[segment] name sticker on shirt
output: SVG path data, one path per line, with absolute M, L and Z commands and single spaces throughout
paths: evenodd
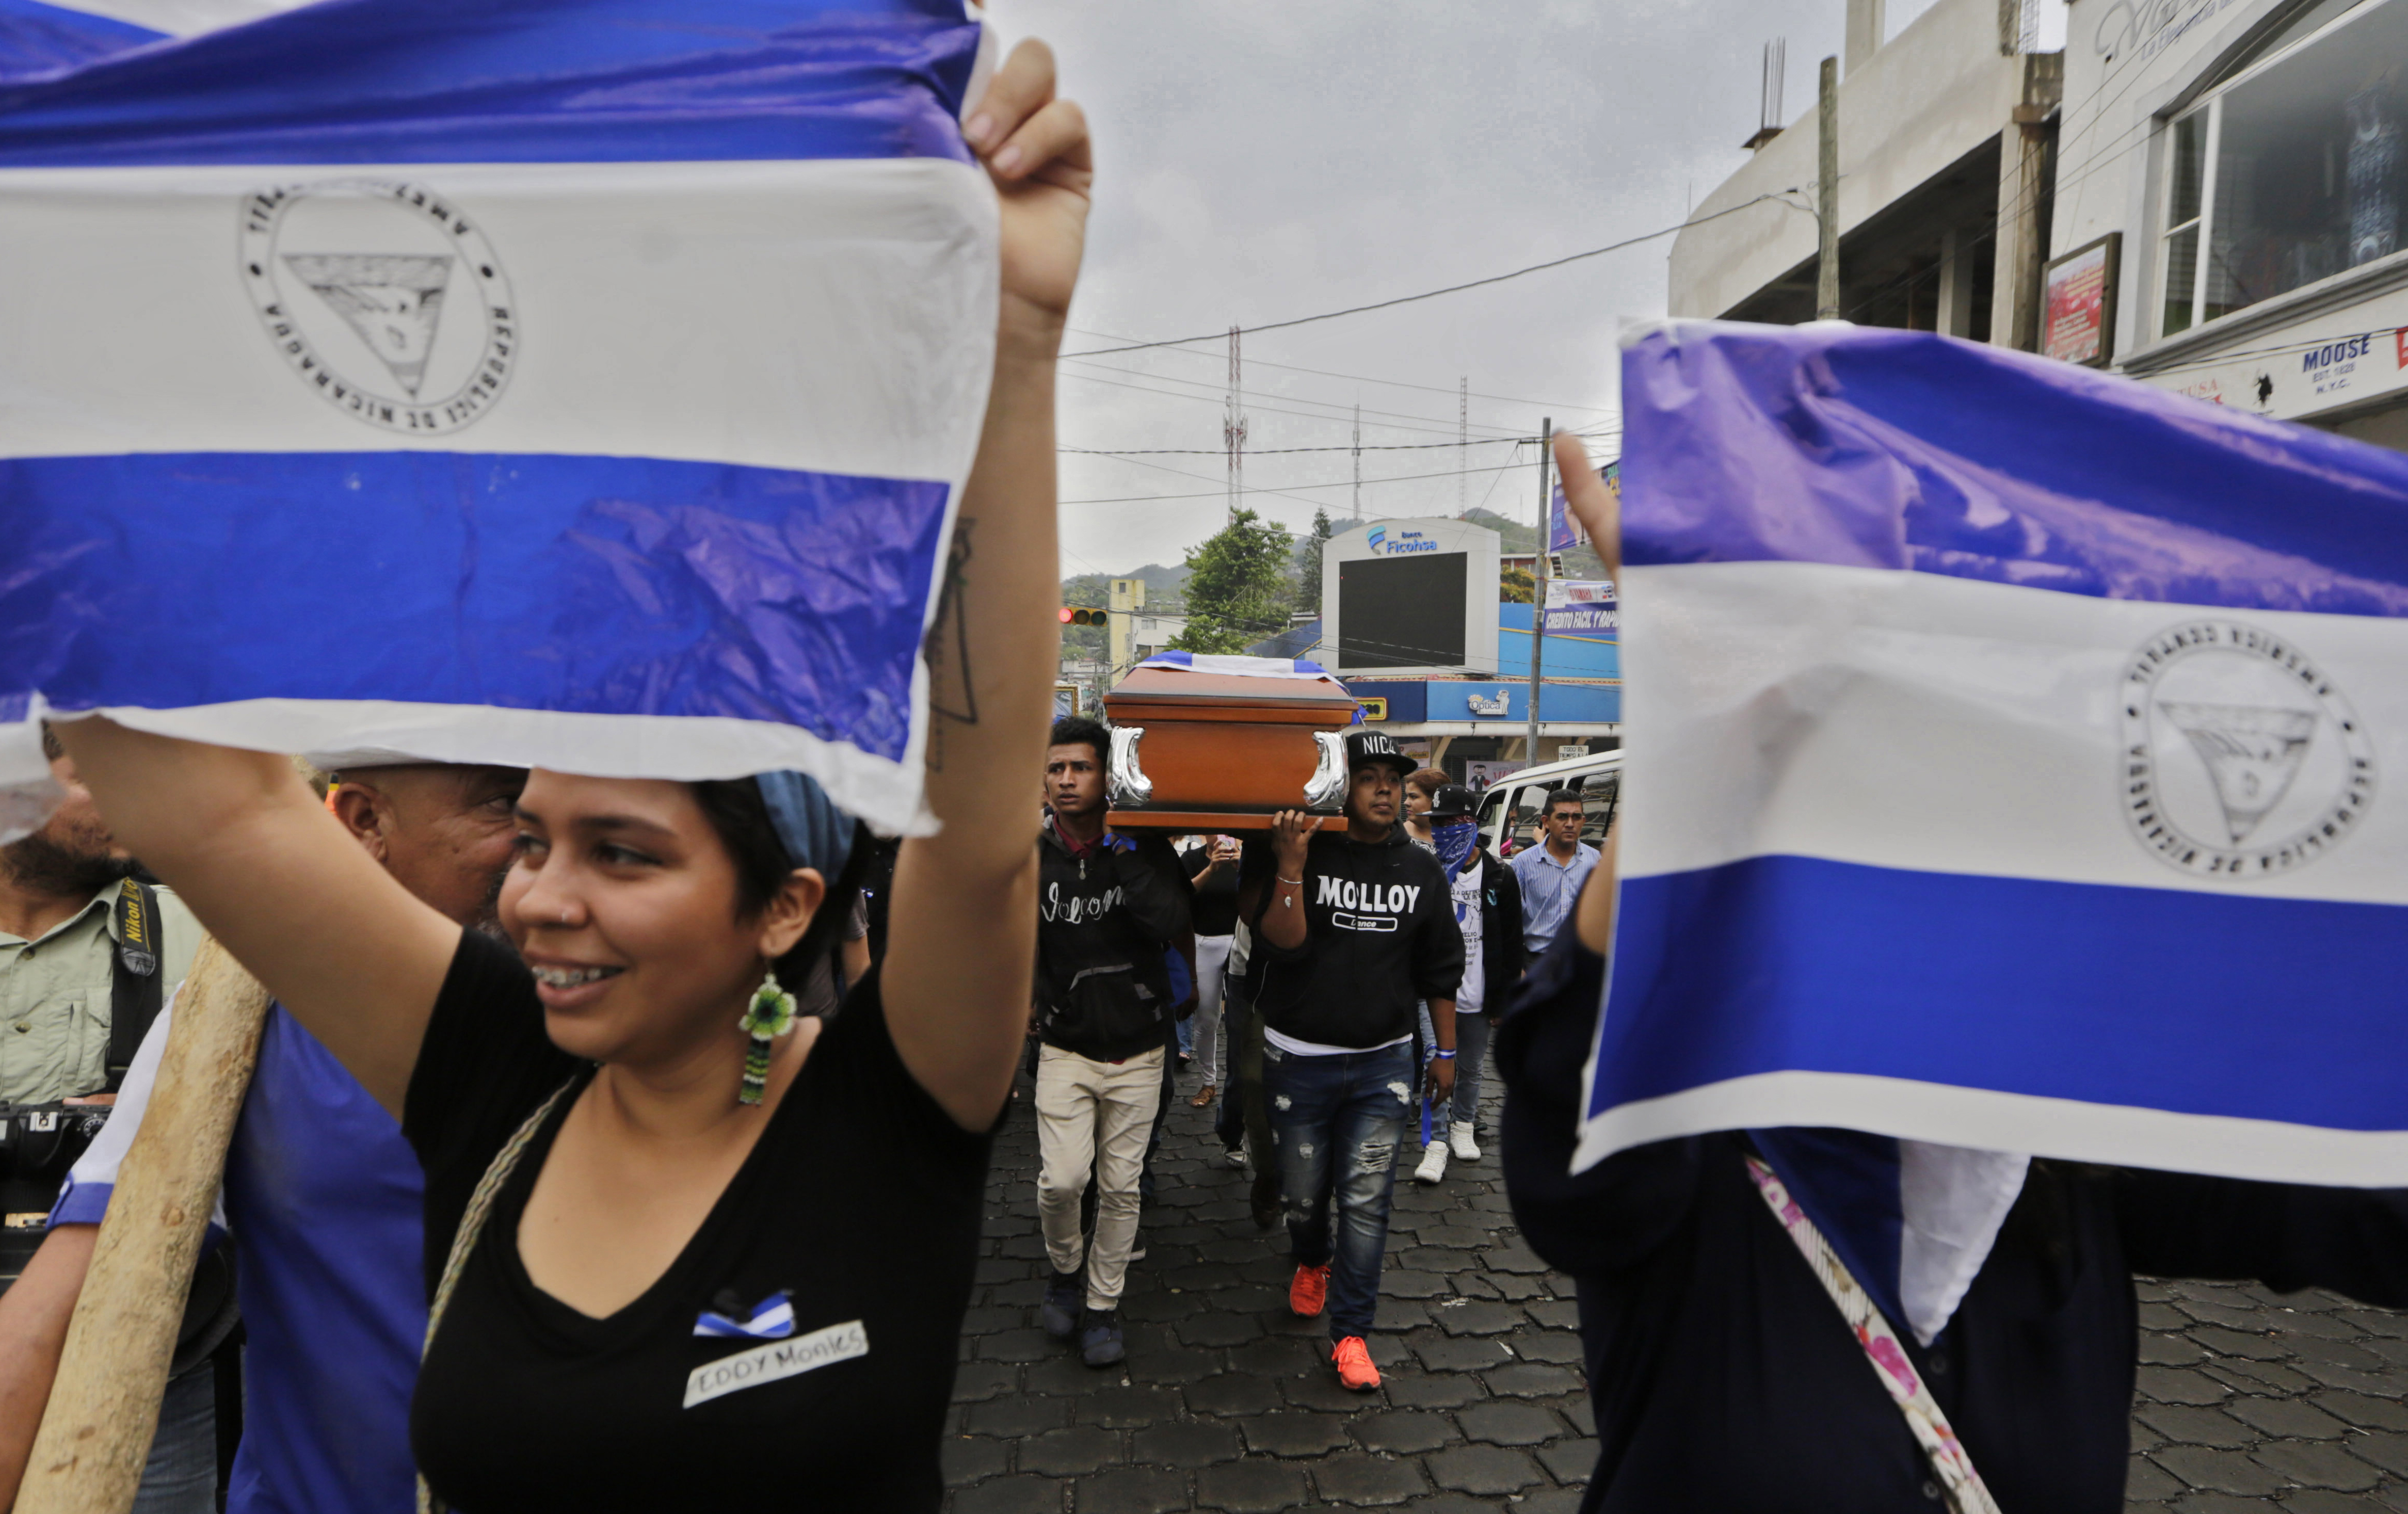
M 856 1320 L 741 1351 L 696 1368 L 690 1374 L 682 1407 L 688 1408 L 721 1396 L 799 1375 L 835 1363 L 867 1355 L 869 1348 L 863 1321 Z

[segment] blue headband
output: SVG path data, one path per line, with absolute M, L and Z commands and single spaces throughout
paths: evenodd
M 815 868 L 832 884 L 848 863 L 855 833 L 855 820 L 833 803 L 816 780 L 793 769 L 756 774 L 754 779 L 777 834 L 795 866 Z

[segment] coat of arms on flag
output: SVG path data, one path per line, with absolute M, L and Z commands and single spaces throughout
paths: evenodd
M 1615 952 L 1590 1072 L 1583 1161 L 1652 1139 L 1727 1128 L 1838 1126 L 1942 1145 L 2271 1179 L 2359 1186 L 2408 1185 L 2408 807 L 2394 794 L 2408 751 L 2408 459 L 2354 441 L 2214 407 L 2092 371 L 1919 333 L 1670 321 L 1626 344 L 1625 594 L 1630 740 Z
M 952 516 L 976 447 L 992 362 L 997 280 L 993 193 L 956 124 L 981 54 L 982 27 L 957 0 L 220 0 L 233 24 L 180 37 L 20 0 L 0 13 L 0 321 L 12 334 L 0 357 L 0 807 L 25 820 L 47 781 L 35 721 L 100 710 L 130 726 L 256 749 L 511 763 L 604 775 L 702 778 L 799 767 L 851 811 L 890 831 L 916 828 L 928 696 L 919 650 L 944 577 Z

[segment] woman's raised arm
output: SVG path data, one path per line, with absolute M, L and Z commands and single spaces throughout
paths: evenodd
M 434 1002 L 459 941 L 460 927 L 411 895 L 344 833 L 282 756 L 194 743 L 135 731 L 96 717 L 54 721 L 53 728 L 116 837 L 181 896 L 207 928 L 397 1118 Z
M 1008 1094 L 1026 1021 L 1035 947 L 1038 805 L 1058 643 L 1054 368 L 1082 250 L 1092 169 L 1085 124 L 1077 106 L 1055 97 L 1052 53 L 1033 40 L 1017 47 L 965 124 L 967 136 L 987 165 L 1001 198 L 1002 287 L 994 383 L 978 455 L 961 502 L 943 600 L 927 645 L 933 709 L 927 750 L 927 797 L 942 832 L 907 842 L 898 852 L 882 986 L 890 1031 L 907 1067 L 960 1125 L 980 1130 L 991 1124 Z
M 1556 433 L 1554 443 L 1555 464 L 1570 510 L 1589 534 L 1590 539 L 1619 595 L 1621 570 L 1618 502 L 1589 464 L 1584 446 L 1575 434 Z M 1611 946 L 1618 863 L 1619 826 L 1604 838 L 1600 860 L 1576 905 L 1574 927 L 1584 947 L 1602 955 Z

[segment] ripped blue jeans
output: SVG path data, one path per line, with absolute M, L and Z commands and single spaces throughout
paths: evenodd
M 1369 1334 L 1375 1314 L 1397 1161 L 1417 1106 L 1410 1045 L 1335 1055 L 1297 1055 L 1266 1043 L 1263 1055 L 1265 1098 L 1278 1159 L 1283 1207 L 1294 1260 L 1298 1266 L 1332 1265 L 1326 1315 L 1333 1339 Z

